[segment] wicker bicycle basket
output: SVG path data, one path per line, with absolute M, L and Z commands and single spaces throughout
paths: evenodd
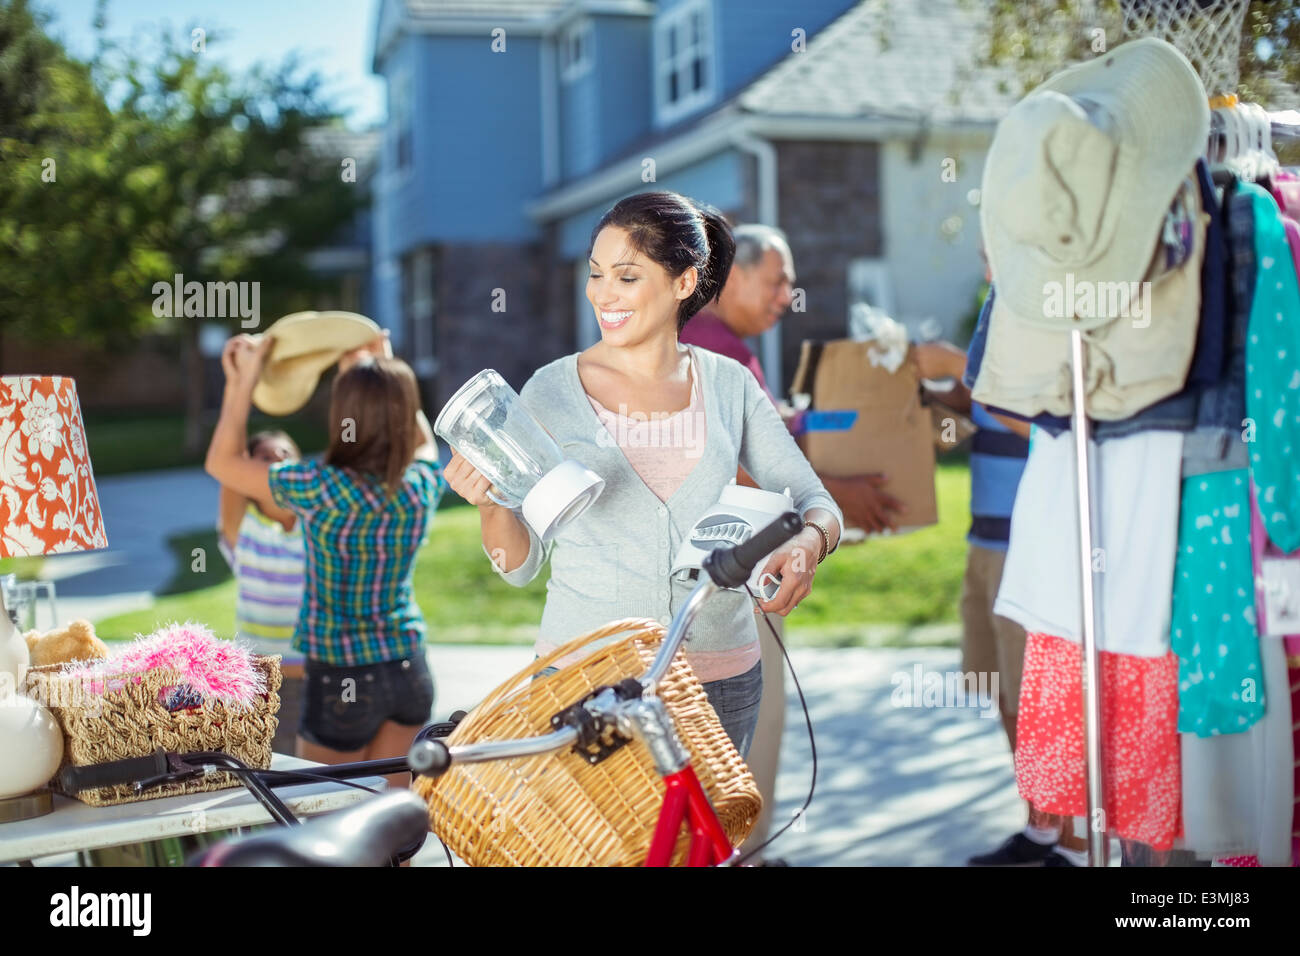
M 431 828 L 461 859 L 474 866 L 577 866 L 642 865 L 647 855 L 665 789 L 645 745 L 635 740 L 594 766 L 570 749 L 539 756 L 457 765 L 438 779 L 418 777 L 414 789 L 429 802 Z M 573 640 L 532 664 L 496 689 L 459 724 L 448 740 L 449 745 L 537 736 L 553 730 L 549 718 L 599 687 L 644 674 L 666 632 L 653 620 L 627 618 Z M 756 783 L 709 703 L 700 681 L 679 653 L 657 691 L 666 704 L 703 787 L 734 846 L 751 831 L 762 806 Z M 555 673 L 538 677 L 543 670 L 605 639 L 613 641 Z M 688 841 L 682 833 L 673 861 L 684 863 Z
M 265 690 L 249 708 L 210 699 L 197 706 L 169 712 L 162 702 L 167 691 L 183 683 L 178 674 L 157 668 L 140 674 L 95 675 L 93 689 L 85 678 L 68 677 L 58 664 L 31 668 L 28 673 L 28 693 L 46 705 L 57 719 L 64 736 L 63 765 L 88 765 L 148 755 L 159 747 L 169 752 L 221 751 L 261 770 L 270 767 L 272 738 L 276 729 L 281 679 L 279 656 L 255 656 L 253 660 L 264 681 Z M 125 785 L 88 790 L 70 795 L 90 805 L 104 806 L 239 786 L 239 779 L 228 773 L 217 773 L 181 783 L 163 785 L 136 795 Z

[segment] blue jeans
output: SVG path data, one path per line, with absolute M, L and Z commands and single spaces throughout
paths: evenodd
M 703 687 L 724 728 L 742 757 L 747 757 L 757 724 L 763 687 L 761 660 L 744 674 L 722 680 L 703 683 Z

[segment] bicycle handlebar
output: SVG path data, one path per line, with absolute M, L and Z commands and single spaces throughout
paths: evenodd
M 120 785 L 132 785 L 139 781 L 166 774 L 170 771 L 166 753 L 160 748 L 149 756 L 116 760 L 98 764 L 78 766 L 71 765 L 64 768 L 58 774 L 59 787 L 66 793 L 75 794 L 84 790 Z
M 722 588 L 737 588 L 746 582 L 759 562 L 799 533 L 803 527 L 802 519 L 794 511 L 788 511 L 736 547 L 719 549 L 710 552 L 703 561 L 704 567 L 716 585 Z
M 666 674 L 701 606 L 718 590 L 743 586 L 759 563 L 802 530 L 803 520 L 793 510 L 782 515 L 738 546 L 713 550 L 705 559 L 703 566 L 707 574 L 675 616 L 652 664 L 640 681 L 643 688 L 651 692 Z M 437 739 L 417 740 L 407 758 L 413 773 L 428 776 L 441 776 L 455 763 L 472 763 L 542 754 L 562 749 L 577 743 L 578 733 L 567 727 L 538 737 L 511 740 L 487 741 L 450 747 Z M 587 708 L 607 719 L 617 719 L 617 709 L 592 701 Z

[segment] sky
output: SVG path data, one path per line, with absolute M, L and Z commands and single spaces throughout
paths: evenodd
M 221 30 L 226 36 L 208 43 L 207 52 L 238 71 L 257 63 L 279 63 L 290 50 L 297 50 L 306 65 L 325 76 L 328 90 L 353 129 L 364 129 L 382 122 L 385 110 L 384 83 L 370 71 L 371 45 L 378 0 L 108 0 L 108 35 L 126 40 L 142 30 L 151 35 L 161 24 L 169 24 L 178 37 L 188 37 L 193 27 L 202 27 L 209 35 Z M 93 54 L 95 0 L 33 0 L 35 5 L 53 14 L 48 29 L 76 56 L 87 59 Z

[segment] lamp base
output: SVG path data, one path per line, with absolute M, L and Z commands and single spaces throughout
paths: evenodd
M 35 818 L 52 812 L 53 808 L 52 792 L 48 787 L 44 787 L 23 795 L 0 798 L 0 824 Z

